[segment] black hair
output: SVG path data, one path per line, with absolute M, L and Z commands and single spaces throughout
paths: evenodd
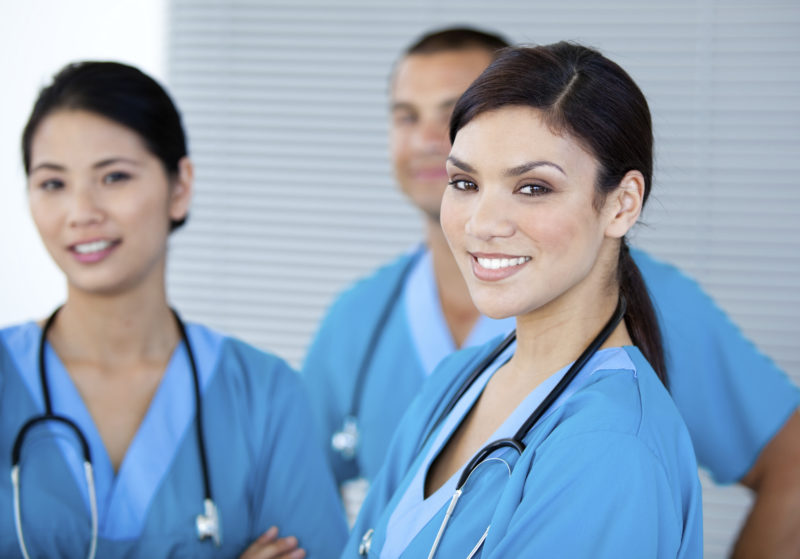
M 507 106 L 524 106 L 536 108 L 553 132 L 569 134 L 598 159 L 599 166 L 596 188 L 595 207 L 599 209 L 608 193 L 616 189 L 627 172 L 637 169 L 644 177 L 643 205 L 647 200 L 651 187 L 653 164 L 653 136 L 650 112 L 644 95 L 629 75 L 618 65 L 591 48 L 567 42 L 560 42 L 552 45 L 533 47 L 512 47 L 501 50 L 494 61 L 465 92 L 455 105 L 450 124 L 451 143 L 460 129 L 480 114 Z M 621 293 L 628 303 L 625 319 L 632 340 L 642 351 L 664 384 L 668 385 L 660 330 L 646 286 L 623 237 L 621 241 L 617 274 Z
M 26 174 L 30 172 L 32 138 L 41 123 L 48 115 L 58 110 L 83 110 L 98 114 L 130 129 L 140 136 L 148 150 L 162 162 L 167 173 L 174 178 L 179 172 L 179 161 L 188 154 L 186 137 L 179 111 L 165 89 L 149 76 L 134 67 L 116 62 L 85 61 L 68 64 L 55 75 L 51 84 L 41 90 L 22 134 L 22 151 L 23 163 Z M 171 221 L 172 231 L 184 224 L 186 218 Z
M 492 53 L 511 45 L 502 35 L 469 27 L 449 27 L 427 32 L 409 45 L 404 52 L 405 56 L 417 54 L 431 54 L 444 51 L 476 49 L 482 49 Z

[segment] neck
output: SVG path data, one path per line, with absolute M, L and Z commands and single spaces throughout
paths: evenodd
M 427 244 L 432 256 L 433 266 L 439 299 L 444 316 L 452 337 L 457 347 L 461 347 L 474 326 L 480 315 L 472 300 L 467 286 L 455 260 L 438 221 L 426 219 L 426 236 Z
M 164 287 L 156 297 L 151 290 L 147 293 L 127 293 L 123 295 L 101 296 L 69 288 L 67 301 L 59 313 L 47 338 L 64 361 L 76 361 L 91 362 L 102 365 L 117 365 L 147 361 L 167 361 L 180 338 L 178 329 L 166 300 Z
M 514 356 L 509 364 L 515 371 L 519 371 L 535 380 L 537 384 L 555 372 L 577 359 L 603 329 L 614 313 L 618 302 L 619 291 L 616 286 L 612 289 L 595 290 L 587 297 L 582 294 L 566 294 L 562 296 L 572 300 L 563 301 L 557 300 L 529 314 L 517 317 L 517 348 Z M 599 348 L 602 349 L 632 344 L 623 319 Z

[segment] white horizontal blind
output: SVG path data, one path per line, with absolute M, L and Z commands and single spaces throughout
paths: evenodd
M 501 31 L 515 41 L 545 43 L 569 38 L 598 47 L 632 74 L 650 99 L 656 130 L 657 164 L 654 193 L 634 242 L 677 264 L 700 281 L 758 345 L 800 382 L 800 293 L 800 188 L 800 3 L 793 1 L 589 1 L 533 2 L 529 0 L 297 1 L 172 0 L 170 7 L 170 85 L 185 115 L 198 174 L 197 192 L 189 225 L 175 237 L 169 277 L 172 298 L 188 317 L 224 329 L 299 364 L 318 321 L 331 298 L 346 285 L 417 241 L 421 234 L 418 218 L 394 188 L 387 155 L 387 75 L 398 52 L 424 29 L 462 22 Z M 739 488 L 715 488 L 704 479 L 706 557 L 723 557 L 748 505 L 747 491 Z

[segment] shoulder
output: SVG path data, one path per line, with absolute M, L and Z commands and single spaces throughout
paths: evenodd
M 654 458 L 660 462 L 673 461 L 676 449 L 681 456 L 693 458 L 693 452 L 688 432 L 673 401 L 653 370 L 636 347 L 626 347 L 620 349 L 614 358 L 593 371 L 587 383 L 583 386 L 559 408 L 555 424 L 551 433 L 552 442 L 559 443 L 575 437 L 584 437 L 588 435 L 597 440 L 616 440 L 627 439 L 630 443 L 623 448 L 652 453 Z
M 37 359 L 41 333 L 41 329 L 36 322 L 31 321 L 9 326 L 0 329 L 0 373 L 6 371 L 17 370 L 21 373 L 29 369 L 33 371 L 37 366 Z
M 380 267 L 371 274 L 358 280 L 340 293 L 331 307 L 330 312 L 340 312 L 347 309 L 358 308 L 363 309 L 362 305 L 368 302 L 374 302 L 376 298 L 385 298 L 404 278 L 409 266 L 419 252 L 415 252 L 404 254 Z
M 394 290 L 401 287 L 409 267 L 418 252 L 406 254 L 383 266 L 367 277 L 360 279 L 337 296 L 324 315 L 307 353 L 303 370 L 328 368 L 325 363 L 319 364 L 319 360 L 336 362 L 353 358 L 363 352 L 374 332 L 382 312 L 391 304 L 389 300 Z
M 204 384 L 212 382 L 222 383 L 246 394 L 254 394 L 266 396 L 277 391 L 298 391 L 301 384 L 297 374 L 283 359 L 237 338 L 200 324 L 187 324 L 187 331 L 201 376 L 205 380 Z
M 683 302 L 683 307 L 698 299 L 710 302 L 710 299 L 697 282 L 673 265 L 659 260 L 640 249 L 631 248 L 631 254 L 644 279 L 648 289 L 656 298 L 656 305 L 660 297 L 668 297 L 671 305 L 675 302 Z
M 39 341 L 39 337 L 41 333 L 41 329 L 36 322 L 32 321 L 7 326 L 0 329 L 0 346 L 4 346 L 7 351 L 13 348 L 23 348 L 27 349 L 30 346 L 37 345 Z

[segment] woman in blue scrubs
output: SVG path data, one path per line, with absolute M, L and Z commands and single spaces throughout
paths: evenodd
M 595 51 L 575 44 L 559 43 L 547 47 L 506 49 L 457 101 L 451 121 L 452 149 L 446 166 L 450 181 L 441 206 L 442 227 L 479 311 L 492 318 L 516 317 L 516 337 L 456 353 L 442 362 L 405 415 L 360 514 L 343 557 L 600 557 L 694 558 L 702 556 L 701 495 L 690 437 L 666 390 L 664 359 L 657 325 L 647 291 L 626 246 L 625 236 L 637 220 L 651 188 L 653 131 L 646 99 L 624 70 Z M 488 450 L 465 471 L 467 464 L 490 442 L 514 437 L 514 441 Z M 547 400 L 555 385 L 572 373 L 577 374 L 551 404 Z
M 0 478 L 0 557 L 240 557 L 252 559 L 338 556 L 347 533 L 332 478 L 313 436 L 310 409 L 299 379 L 282 360 L 199 324 L 184 324 L 167 304 L 165 269 L 169 234 L 186 220 L 193 187 L 193 172 L 179 113 L 168 95 L 154 80 L 132 67 L 115 63 L 86 62 L 66 66 L 39 95 L 23 135 L 23 156 L 32 215 L 45 246 L 67 279 L 67 301 L 49 320 L 0 329 L 0 453 L 18 463 L 18 494 L 6 474 Z M 80 437 L 85 437 L 94 469 L 85 477 Z M 48 417 L 18 436 L 25 422 L 44 413 Z

